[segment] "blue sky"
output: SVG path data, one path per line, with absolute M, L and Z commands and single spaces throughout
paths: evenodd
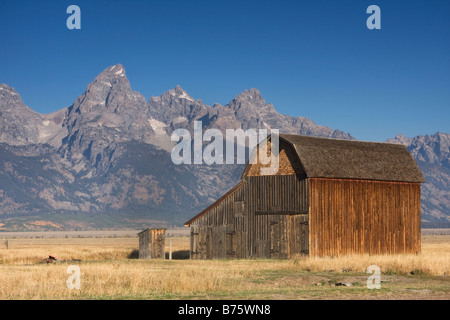
M 48 113 L 71 105 L 98 73 L 113 64 L 123 63 L 133 89 L 144 95 L 146 99 L 180 85 L 192 96 L 210 105 L 216 102 L 225 104 L 245 89 L 258 88 L 268 103 L 272 102 L 279 113 L 308 117 L 317 123 L 345 131 L 362 140 L 383 141 L 400 133 L 410 136 L 449 132 L 450 114 L 450 1 L 363 1 L 244 1 L 186 1 L 92 1 L 0 1 L 0 83 L 6 83 L 18 91 L 27 105 L 37 112 Z M 381 7 L 381 30 L 370 30 L 366 28 L 367 8 L 371 3 Z M 68 30 L 66 7 L 76 3 L 81 9 L 81 30 Z

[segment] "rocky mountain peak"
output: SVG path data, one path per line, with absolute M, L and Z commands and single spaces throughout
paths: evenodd
M 118 65 L 114 65 L 107 68 L 102 72 L 98 75 L 98 78 L 117 78 L 126 77 L 126 75 L 125 68 L 120 64 L 116 64 Z
M 39 141 L 39 130 L 38 128 L 41 121 L 40 115 L 32 110 L 24 104 L 21 97 L 15 89 L 5 84 L 0 84 L 0 141 L 12 145 L 25 145 Z
M 223 125 L 232 125 L 229 119 L 233 119 L 234 124 L 233 127 L 237 126 L 243 129 L 256 128 L 266 128 L 271 127 L 270 121 L 271 117 L 279 118 L 281 115 L 276 112 L 272 104 L 267 104 L 261 93 L 258 89 L 253 88 L 244 91 L 238 95 L 225 106 L 222 108 L 216 108 L 219 116 L 227 121 L 218 121 L 223 123 Z M 272 126 L 273 128 L 277 128 L 277 126 Z
M 149 143 L 150 135 L 154 133 L 150 124 L 146 99 L 139 93 L 132 90 L 123 66 L 119 64 L 107 68 L 102 72 L 88 85 L 85 93 L 79 96 L 68 110 L 68 114 L 63 124 L 68 133 L 60 150 L 64 157 L 74 159 L 72 164 L 86 170 L 94 166 L 98 172 L 104 172 L 110 164 L 111 155 L 114 149 L 112 146 L 125 141 L 137 140 Z M 84 155 L 77 158 L 72 155 Z
M 136 112 L 135 108 L 139 108 L 141 112 L 146 112 L 146 99 L 140 94 L 132 90 L 124 68 L 120 63 L 107 68 L 102 72 L 88 85 L 85 93 L 76 99 L 73 110 L 79 113 L 98 113 L 111 112 L 117 114 L 123 112 Z
M 259 101 L 261 100 L 265 102 L 263 97 L 262 97 L 261 93 L 258 89 L 252 88 L 249 90 L 245 90 L 234 99 L 237 100 L 254 100 Z
M 152 96 L 153 100 L 157 100 L 161 99 L 169 102 L 178 100 L 179 99 L 187 100 L 191 102 L 195 101 L 185 90 L 181 88 L 182 87 L 178 85 L 173 89 L 171 89 L 164 93 L 159 97 L 153 97 Z
M 271 103 L 267 104 L 261 93 L 258 89 L 252 88 L 250 90 L 246 90 L 237 96 L 230 102 L 228 106 L 235 111 L 238 117 L 240 116 L 249 115 L 256 113 L 260 114 L 264 114 L 276 112 L 272 104 Z
M 15 89 L 6 84 L 0 84 L 0 97 L 3 96 L 10 95 L 14 95 L 12 96 L 18 95 L 18 94 Z
M 176 87 L 165 92 L 160 96 L 154 96 L 149 99 L 148 103 L 148 107 L 151 117 L 159 121 L 161 121 L 167 124 L 189 123 L 193 119 L 206 114 L 211 107 L 204 105 L 202 101 L 200 100 L 195 101 L 187 92 L 178 85 Z
M 26 110 L 30 112 L 34 112 L 32 110 L 25 106 L 20 95 L 19 94 L 15 89 L 11 87 L 6 84 L 0 84 L 0 110 L 4 111 L 8 110 L 16 112 L 20 110 L 17 109 Z
M 432 136 L 436 137 L 435 138 L 443 143 L 448 147 L 450 146 L 450 135 L 448 133 L 444 133 L 438 132 Z
M 267 106 L 266 102 L 261 93 L 258 89 L 252 88 L 250 90 L 246 90 L 244 91 L 240 94 L 235 97 L 230 104 L 235 106 L 240 105 L 253 105 L 257 107 L 262 107 Z
M 412 154 L 417 160 L 425 161 L 431 163 L 443 163 L 448 166 L 450 163 L 450 134 L 438 132 L 432 135 L 418 136 L 411 138 L 407 138 L 401 134 L 397 135 L 394 139 L 387 140 L 387 142 L 393 143 L 397 143 L 405 145 Z
M 125 91 L 131 91 L 130 84 L 126 75 L 124 67 L 119 64 L 109 67 L 99 74 L 87 87 L 86 94 L 96 97 L 100 96 L 105 98 L 111 91 Z
M 389 139 L 385 142 L 397 144 L 401 144 L 405 145 L 409 144 L 411 139 L 409 138 L 408 138 L 402 134 L 398 134 L 395 138 L 391 139 Z

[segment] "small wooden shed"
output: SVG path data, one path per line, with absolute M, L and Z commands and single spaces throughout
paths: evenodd
M 238 184 L 213 204 L 184 224 L 191 227 L 191 259 L 227 258 L 290 258 L 300 255 L 323 256 L 337 256 L 351 254 L 383 254 L 416 253 L 421 252 L 420 184 L 426 181 L 405 145 L 320 138 L 286 134 L 279 135 L 278 173 L 271 175 L 261 175 L 262 163 L 247 164 Z M 265 151 L 270 154 L 270 136 Z
M 139 239 L 139 259 L 165 259 L 165 229 L 146 229 L 138 233 Z

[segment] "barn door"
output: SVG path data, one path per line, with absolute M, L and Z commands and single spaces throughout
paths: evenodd
M 298 214 L 296 215 L 270 215 L 270 257 L 279 259 L 292 258 L 302 255 L 309 255 L 309 216 L 306 214 Z
M 293 215 L 289 216 L 289 220 L 288 243 L 289 247 L 288 254 L 290 258 L 302 255 L 309 255 L 309 215 L 305 214 L 300 214 L 298 215 Z
M 271 215 L 270 220 L 270 258 L 278 258 L 280 259 L 288 257 L 288 250 L 287 241 L 288 243 L 287 224 L 286 225 L 287 216 L 286 215 Z
M 226 258 L 235 258 L 236 256 L 236 233 L 233 229 L 233 227 L 232 225 L 228 225 L 226 228 L 226 247 L 225 245 L 226 251 Z
M 300 254 L 303 255 L 309 255 L 309 215 L 305 214 L 304 215 L 300 215 L 299 220 L 300 228 L 300 234 L 301 232 L 300 239 L 300 244 L 301 242 L 300 250 Z
M 280 250 L 280 240 L 279 242 L 280 225 L 277 216 L 272 216 L 270 220 L 270 250 L 271 258 L 278 258 L 278 257 Z
M 210 256 L 211 258 L 222 259 L 226 258 L 226 237 L 225 226 L 215 226 L 208 228 L 210 229 L 211 239 L 211 251 Z

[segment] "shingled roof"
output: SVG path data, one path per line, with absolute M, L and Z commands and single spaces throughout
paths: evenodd
M 351 140 L 331 139 L 289 134 L 280 134 L 280 139 L 284 140 L 294 148 L 306 173 L 307 177 L 312 178 L 330 178 L 353 179 L 425 183 L 425 180 L 420 170 L 412 156 L 404 145 L 396 144 L 372 142 L 366 142 Z

